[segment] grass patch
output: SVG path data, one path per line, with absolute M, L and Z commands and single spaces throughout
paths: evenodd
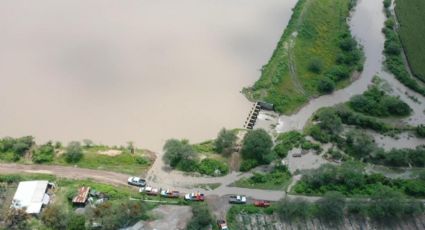
M 425 21 L 425 1 L 421 0 L 396 0 L 396 4 L 395 11 L 397 15 L 397 18 L 400 24 L 399 31 L 400 38 L 409 63 L 412 71 L 415 76 L 422 81 L 425 82 L 425 46 L 424 42 L 425 32 L 425 24 L 421 23 Z
M 245 90 L 248 97 L 257 100 L 264 100 L 274 104 L 277 111 L 283 113 L 291 113 L 297 110 L 312 97 L 331 92 L 334 87 L 339 88 L 346 86 L 350 81 L 350 74 L 357 69 L 362 69 L 362 53 L 356 42 L 352 37 L 346 20 L 349 16 L 349 12 L 355 1 L 349 0 L 300 0 L 294 9 L 292 17 L 275 50 L 270 60 L 262 69 L 261 77 L 250 90 Z
M 76 165 L 79 167 L 92 169 L 113 171 L 133 175 L 140 175 L 148 169 L 151 164 L 151 162 L 146 156 L 142 150 L 139 150 L 132 154 L 130 152 L 123 150 L 119 150 L 123 152 L 118 155 L 112 156 L 101 154 L 99 154 L 99 151 L 104 151 L 111 150 L 111 148 L 104 146 L 97 146 L 93 147 L 85 147 L 83 158 L 79 162 L 75 163 L 67 163 L 63 155 L 56 157 L 52 163 L 53 164 L 63 165 L 70 166 Z
M 291 175 L 285 166 L 278 166 L 268 173 L 254 173 L 252 177 L 247 178 L 243 178 L 233 183 L 233 185 L 237 187 L 250 188 L 260 189 L 273 190 L 282 190 L 286 188 L 289 184 L 291 180 Z

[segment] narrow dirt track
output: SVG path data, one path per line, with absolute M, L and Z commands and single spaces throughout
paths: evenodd
M 72 179 L 93 179 L 100 182 L 116 185 L 127 185 L 127 181 L 128 175 L 107 171 L 87 169 L 82 168 L 61 166 L 51 165 L 34 165 L 12 164 L 0 164 L 0 174 L 23 173 L 34 173 L 49 174 L 61 177 Z

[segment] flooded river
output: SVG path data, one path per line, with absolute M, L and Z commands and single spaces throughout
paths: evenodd
M 294 129 L 302 129 L 312 114 L 320 108 L 331 106 L 348 101 L 354 95 L 360 94 L 366 90 L 374 75 L 379 75 L 386 81 L 393 90 L 392 94 L 400 97 L 404 101 L 413 109 L 413 113 L 411 117 L 405 120 L 406 124 L 417 125 L 425 122 L 425 98 L 409 89 L 397 81 L 394 76 L 385 71 L 382 64 L 384 57 L 382 53 L 384 46 L 385 37 L 381 31 L 383 27 L 386 18 L 383 9 L 383 4 L 381 0 L 359 0 L 350 20 L 350 26 L 352 33 L 363 47 L 366 58 L 363 71 L 359 79 L 346 88 L 337 91 L 330 95 L 322 96 L 311 101 L 297 113 L 289 116 L 280 116 L 279 123 L 276 129 L 279 132 L 285 132 Z M 416 103 L 407 96 L 406 93 L 411 96 L 415 97 L 423 103 Z
M 214 137 L 221 127 L 236 128 L 242 126 L 251 106 L 240 92 L 242 87 L 250 85 L 259 77 L 259 69 L 266 63 L 290 17 L 296 0 L 178 0 L 123 0 L 119 1 L 107 0 L 40 0 L 36 1 L 20 0 L 0 0 L 0 127 L 0 136 L 35 135 L 39 141 L 55 140 L 66 141 L 88 138 L 98 143 L 121 145 L 133 140 L 137 145 L 159 151 L 164 141 L 172 137 L 189 139 L 194 142 Z M 374 20 L 368 20 L 365 24 L 373 24 Z

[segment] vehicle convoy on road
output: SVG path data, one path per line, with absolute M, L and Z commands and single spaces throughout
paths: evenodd
M 269 201 L 263 200 L 255 200 L 254 203 L 255 206 L 258 207 L 269 207 L 271 203 Z
M 202 193 L 196 192 L 192 192 L 194 193 L 189 193 L 185 195 L 184 199 L 190 201 L 204 201 L 205 199 L 205 195 Z
M 246 196 L 240 195 L 232 195 L 231 197 L 230 195 L 229 202 L 229 203 L 234 204 L 246 204 L 247 201 Z
M 128 180 L 128 184 L 131 185 L 141 187 L 145 187 L 146 185 L 146 180 L 139 177 L 129 177 Z
M 148 186 L 147 187 L 143 187 L 139 189 L 139 192 L 144 193 L 148 195 L 155 196 L 159 194 L 160 192 L 160 190 L 159 189 Z
M 160 194 L 162 197 L 169 198 L 178 198 L 180 195 L 179 191 L 162 190 L 161 190 Z

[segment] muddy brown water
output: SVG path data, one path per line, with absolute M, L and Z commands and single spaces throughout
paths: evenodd
M 165 140 L 172 137 L 189 139 L 194 142 L 214 137 L 221 127 L 236 128 L 242 127 L 251 105 L 240 92 L 242 87 L 251 85 L 259 76 L 259 70 L 268 60 L 291 15 L 296 0 L 155 0 L 124 0 L 120 1 L 106 0 L 40 0 L 36 1 L 20 0 L 0 0 L 0 136 L 35 135 L 40 142 L 52 139 L 66 142 L 88 138 L 98 143 L 123 145 L 132 140 L 138 145 L 155 150 L 160 150 Z

